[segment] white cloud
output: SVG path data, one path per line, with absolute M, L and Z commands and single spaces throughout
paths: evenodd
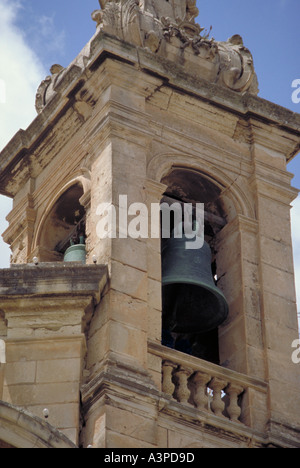
M 1 52 L 0 67 L 1 94 L 0 105 L 0 152 L 9 141 L 20 128 L 25 129 L 37 115 L 34 107 L 36 90 L 42 80 L 47 74 L 38 58 L 26 43 L 23 34 L 15 25 L 18 15 L 22 13 L 22 5 L 20 1 L 14 0 L 0 0 L 0 48 Z M 0 197 L 0 231 L 1 233 L 6 229 L 7 225 L 5 218 L 11 208 L 11 201 L 4 197 Z M 9 247 L 0 239 L 0 269 L 9 265 Z
M 298 311 L 300 311 L 300 196 L 293 202 L 293 207 L 291 212 L 292 226 L 292 233 L 293 245 L 294 259 L 295 277 L 297 297 Z
M 35 102 L 35 95 L 38 85 L 47 74 L 38 58 L 25 42 L 22 32 L 15 25 L 16 16 L 21 12 L 20 3 L 16 1 L 0 0 L 0 48 L 1 52 L 0 69 L 0 79 L 5 90 L 5 99 L 2 98 L 0 105 L 0 149 L 2 149 L 12 136 L 21 128 L 26 128 L 36 115 L 34 104 Z

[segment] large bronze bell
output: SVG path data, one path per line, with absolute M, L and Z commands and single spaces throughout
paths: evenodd
M 224 322 L 228 315 L 228 304 L 222 292 L 215 284 L 212 273 L 211 264 L 212 254 L 209 246 L 205 241 L 202 248 L 195 250 L 190 250 L 186 248 L 186 242 L 193 241 L 183 236 L 180 238 L 171 237 L 162 248 L 162 276 L 163 298 L 163 330 L 170 332 L 186 334 L 191 333 L 206 333 L 215 329 Z

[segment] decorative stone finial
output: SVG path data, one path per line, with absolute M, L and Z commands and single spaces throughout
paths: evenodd
M 148 50 L 184 66 L 189 73 L 198 74 L 207 79 L 238 92 L 244 92 L 248 91 L 257 94 L 258 90 L 251 52 L 243 44 L 242 38 L 238 35 L 233 36 L 226 42 L 216 42 L 213 38 L 209 38 L 211 29 L 207 32 L 194 21 L 199 13 L 195 0 L 99 0 L 101 9 L 93 12 L 92 17 L 96 22 L 98 28 L 125 41 Z M 194 59 L 198 57 L 198 62 Z
M 248 92 L 254 94 L 258 94 L 257 80 L 250 51 L 244 45 L 241 36 L 237 35 L 232 36 L 227 42 L 218 42 L 210 36 L 211 30 L 207 31 L 195 21 L 199 13 L 195 0 L 99 0 L 101 9 L 92 12 L 92 18 L 96 22 L 98 30 L 116 37 L 121 40 L 141 48 L 166 60 L 184 68 L 186 72 L 194 76 L 199 76 L 209 82 L 214 83 L 240 93 Z M 46 77 L 39 86 L 36 96 L 36 109 L 39 114 L 55 94 L 55 89 L 67 71 L 62 66 L 55 64 L 50 68 L 51 76 Z M 84 71 L 86 57 L 79 56 L 75 63 Z

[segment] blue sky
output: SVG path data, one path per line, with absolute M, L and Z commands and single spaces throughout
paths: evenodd
M 51 0 L 0 0 L 0 80 L 7 82 L 7 102 L 0 104 L 0 150 L 4 146 L 19 128 L 26 128 L 35 116 L 34 103 L 35 92 L 42 79 L 47 75 L 52 64 L 57 63 L 66 66 L 74 59 L 95 31 L 95 24 L 91 19 L 91 12 L 99 7 L 98 0 Z M 244 38 L 244 43 L 252 52 L 259 83 L 260 96 L 300 114 L 300 104 L 292 104 L 292 82 L 296 79 L 300 79 L 300 0 L 198 0 L 197 4 L 200 11 L 198 22 L 208 30 L 212 24 L 212 36 L 219 41 L 226 40 L 234 34 L 239 34 Z M 299 299 L 300 297 L 300 228 L 300 202 L 298 197 L 293 213 L 293 231 L 296 271 L 299 264 Z M 6 228 L 5 218 L 10 208 L 10 202 L 0 197 L 0 232 Z M 289 171 L 295 174 L 293 185 L 300 188 L 300 155 L 288 167 Z M 9 252 L 5 245 L 0 242 L 0 267 L 8 265 Z

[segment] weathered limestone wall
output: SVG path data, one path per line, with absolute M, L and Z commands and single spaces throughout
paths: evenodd
M 49 412 L 49 423 L 63 432 L 69 439 L 78 445 L 80 426 L 80 389 L 84 378 L 83 374 L 86 352 L 85 329 L 95 305 L 100 299 L 100 294 L 106 282 L 106 268 L 98 266 L 88 266 L 44 264 L 36 266 L 20 266 L 1 271 L 0 286 L 1 307 L 4 311 L 6 320 L 5 341 L 5 357 L 4 382 L 2 398 L 5 402 L 24 408 L 42 419 L 45 407 Z
M 14 405 L 21 405 L 38 416 L 46 406 L 50 412 L 49 423 L 63 431 L 74 442 L 97 447 L 176 447 L 298 445 L 299 406 L 299 370 L 291 361 L 291 342 L 298 337 L 290 230 L 290 203 L 298 194 L 291 186 L 291 176 L 286 170 L 286 162 L 295 155 L 299 146 L 299 118 L 250 94 L 238 94 L 246 85 L 217 85 L 188 74 L 183 62 L 171 63 L 183 40 L 173 35 L 173 25 L 165 26 L 173 39 L 166 45 L 167 58 L 163 56 L 163 48 L 152 51 L 154 37 L 146 39 L 148 50 L 102 33 L 100 21 L 98 32 L 77 62 L 52 77 L 52 88 L 45 91 L 47 105 L 39 109 L 39 116 L 26 132 L 20 132 L 1 154 L 0 190 L 14 198 L 14 206 L 4 238 L 11 245 L 14 268 L 0 272 L 0 337 L 6 341 L 6 360 L 3 399 Z M 219 330 L 220 366 L 216 368 L 161 346 L 161 262 L 159 237 L 127 238 L 117 223 L 116 238 L 100 238 L 101 204 L 109 204 L 119 211 L 119 195 L 128 195 L 128 204 L 141 202 L 148 207 L 147 218 L 151 221 L 151 203 L 159 203 L 167 189 L 166 178 L 174 168 L 199 175 L 217 188 L 227 224 L 215 237 L 219 285 L 227 298 L 230 310 L 229 317 Z M 84 195 L 79 199 L 86 212 L 87 266 L 68 266 L 62 263 L 27 265 L 36 256 L 40 262 L 54 260 L 42 239 L 48 216 L 58 199 L 74 184 L 79 184 Z M 209 381 L 216 389 L 211 411 L 206 402 L 201 406 Z M 222 389 L 233 402 L 226 414 L 220 395 Z M 196 375 L 196 384 L 203 385 L 202 393 L 191 392 L 191 383 Z M 196 57 L 189 43 L 186 56 L 196 64 Z M 236 401 L 242 395 L 241 407 Z M 211 42 L 205 46 L 215 50 Z

